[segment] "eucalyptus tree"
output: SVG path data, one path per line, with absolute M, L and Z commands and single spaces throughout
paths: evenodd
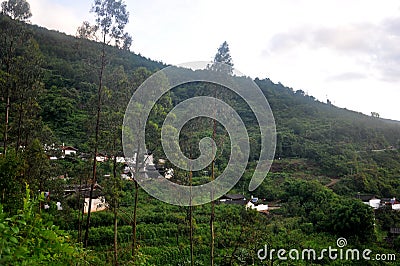
M 102 100 L 105 80 L 104 80 L 106 67 L 108 63 L 107 48 L 110 45 L 116 46 L 120 48 L 128 49 L 130 47 L 126 43 L 132 40 L 129 35 L 124 32 L 125 27 L 129 20 L 129 13 L 126 8 L 126 4 L 121 0 L 95 0 L 91 10 L 95 16 L 95 25 L 91 27 L 88 23 L 84 22 L 83 26 L 79 28 L 81 37 L 89 36 L 95 39 L 101 43 L 101 48 L 99 54 L 99 61 L 97 69 L 98 80 L 97 83 L 97 94 L 96 115 L 95 130 L 94 143 L 92 180 L 91 184 L 89 204 L 84 241 L 84 246 L 87 247 L 89 235 L 91 210 L 91 204 L 94 186 L 97 181 L 97 166 L 96 157 L 98 153 L 99 144 L 100 122 L 102 110 Z M 91 31 L 85 33 L 85 29 Z
M 219 72 L 224 75 L 233 75 L 233 67 L 232 56 L 231 58 L 228 42 L 224 41 L 219 48 L 215 56 L 212 64 L 208 65 L 208 70 Z M 215 236 L 215 230 L 214 226 L 215 216 L 215 209 L 214 194 L 211 190 L 211 203 L 210 226 L 210 233 L 211 237 L 210 250 L 210 265 L 214 266 L 214 258 Z M 213 123 L 212 138 L 215 144 L 216 137 L 217 125 L 216 118 L 214 116 Z M 211 181 L 215 180 L 215 157 L 211 163 Z M 214 98 L 217 98 L 217 85 L 212 84 L 211 86 L 214 91 Z M 214 151 L 218 147 L 213 146 Z
M 10 0 L 6 1 L 3 1 L 1 4 L 2 11 L 1 13 L 6 15 L 12 18 L 13 20 L 26 21 L 31 17 L 32 17 L 32 12 L 31 14 L 30 6 L 28 2 L 24 0 Z
M 112 159 L 111 166 L 112 172 L 110 180 L 108 180 L 107 189 L 108 192 L 107 199 L 114 215 L 114 265 L 118 265 L 118 214 L 119 200 L 122 194 L 121 187 L 121 176 L 118 170 L 117 156 L 120 156 L 122 149 L 121 134 L 125 104 L 124 103 L 128 101 L 127 94 L 129 86 L 128 77 L 122 66 L 117 67 L 107 75 L 107 85 L 105 88 L 104 107 L 102 123 L 102 146 L 106 148 L 108 154 Z
M 29 4 L 24 0 L 9 0 L 1 3 L 1 14 L 5 16 L 0 18 L 0 47 L 2 47 L 0 54 L 0 84 L 5 104 L 3 135 L 3 148 L 4 154 L 7 154 L 8 142 L 9 136 L 10 120 L 11 100 L 16 89 L 16 81 L 19 77 L 15 75 L 15 64 L 18 55 L 18 51 L 21 51 L 30 38 L 24 23 L 32 16 Z

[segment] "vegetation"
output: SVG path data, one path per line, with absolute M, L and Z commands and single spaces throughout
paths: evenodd
M 122 1 L 95 1 L 93 10 L 97 15 L 96 26 L 84 21 L 78 32 L 78 38 L 24 23 L 31 15 L 26 1 L 9 1 L 3 3 L 0 18 L 0 117 L 2 128 L 0 166 L 0 264 L 30 265 L 78 265 L 83 264 L 104 265 L 272 265 L 278 261 L 277 256 L 261 261 L 256 253 L 266 245 L 273 248 L 298 249 L 336 247 L 338 237 L 347 238 L 349 248 L 370 249 L 376 254 L 394 254 L 400 250 L 400 238 L 390 233 L 390 228 L 400 228 L 400 213 L 386 206 L 375 211 L 360 201 L 360 195 L 372 194 L 380 198 L 400 197 L 400 123 L 362 114 L 317 101 L 311 96 L 265 79 L 255 80 L 268 100 L 275 117 L 277 128 L 277 146 L 274 163 L 265 181 L 253 193 L 246 190 L 258 159 L 260 148 L 260 134 L 256 120 L 248 105 L 234 93 L 223 87 L 198 82 L 180 85 L 162 97 L 153 109 L 146 127 L 146 145 L 157 160 L 164 157 L 160 141 L 162 122 L 173 106 L 195 96 L 206 95 L 222 99 L 233 107 L 243 119 L 249 135 L 251 152 L 247 170 L 231 193 L 242 193 L 249 199 L 253 196 L 273 207 L 266 215 L 240 205 L 212 203 L 190 208 L 168 205 L 144 193 L 135 181 L 120 178 L 125 166 L 115 160 L 122 152 L 120 137 L 124 111 L 132 94 L 145 79 L 166 65 L 142 57 L 128 50 L 133 39 L 122 31 L 128 18 Z M 217 145 L 217 156 L 209 168 L 197 172 L 174 170 L 173 182 L 190 185 L 201 185 L 222 172 L 229 158 L 230 148 L 226 130 L 215 119 L 197 118 L 188 122 L 180 133 L 180 145 L 185 155 L 194 159 L 199 155 L 198 142 L 205 137 L 212 137 Z M 104 212 L 83 213 L 84 197 L 79 193 L 66 194 L 69 187 L 88 185 L 93 195 L 95 183 L 101 186 L 109 208 Z M 296 261 L 299 265 L 317 264 L 348 265 L 382 265 L 383 261 L 335 261 L 324 259 Z M 215 57 L 215 62 L 224 62 L 233 67 L 228 45 L 224 41 Z M 115 15 L 124 17 L 114 29 L 104 27 L 104 22 Z M 73 146 L 79 151 L 76 155 L 64 155 L 61 146 Z M 109 161 L 99 162 L 95 155 L 108 155 Z M 108 4 L 114 7 L 111 13 L 103 13 Z M 89 227 L 84 238 L 84 220 Z M 239 83 L 247 77 L 234 77 Z M 215 69 L 232 73 L 233 69 Z

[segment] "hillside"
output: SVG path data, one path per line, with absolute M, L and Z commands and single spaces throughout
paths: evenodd
M 372 150 L 394 150 L 400 147 L 400 122 L 376 118 L 321 102 L 300 90 L 296 90 L 271 82 L 268 78 L 262 79 L 257 78 L 255 82 L 267 97 L 275 118 L 277 129 L 277 141 L 276 158 L 303 158 L 318 166 L 316 171 L 330 177 L 345 177 L 354 174 L 375 159 Z M 91 153 L 90 144 L 94 123 L 92 119 L 95 107 L 97 72 L 96 64 L 98 55 L 99 43 L 77 38 L 36 26 L 28 25 L 31 36 L 36 40 L 41 54 L 43 91 L 38 95 L 39 115 L 46 137 L 46 144 L 56 143 L 59 145 L 63 143 L 76 147 L 82 152 Z M 153 61 L 131 52 L 108 47 L 107 54 L 110 59 L 107 66 L 107 77 L 118 77 L 119 81 L 112 80 L 113 84 L 106 84 L 112 95 L 117 94 L 117 103 L 111 103 L 112 99 L 105 99 L 105 110 L 117 105 L 119 110 L 123 111 L 129 100 L 131 93 L 149 76 L 157 70 L 166 66 L 162 63 Z M 190 84 L 172 90 L 171 99 L 174 104 L 196 95 L 206 94 L 207 90 L 202 85 Z M 226 94 L 233 106 L 239 110 L 254 138 L 254 143 L 258 142 L 257 132 L 251 112 L 240 100 L 226 92 L 221 92 L 221 95 Z M 203 126 L 196 128 L 199 132 L 208 130 Z M 366 192 L 382 194 L 380 189 Z M 252 146 L 252 151 L 259 149 L 258 143 Z M 157 122 L 161 127 L 162 117 L 157 117 Z M 252 160 L 258 160 L 256 155 Z M 395 156 L 390 152 L 389 157 Z
M 303 139 L 317 140 L 321 142 L 334 143 L 353 143 L 361 150 L 374 149 L 380 149 L 390 146 L 399 146 L 400 138 L 396 133 L 400 132 L 399 122 L 375 118 L 351 111 L 316 101 L 312 96 L 305 95 L 303 91 L 296 91 L 279 84 L 275 84 L 266 78 L 255 80 L 266 96 L 270 104 L 276 120 L 278 132 L 282 134 L 282 138 L 290 138 L 285 133 L 292 133 Z M 45 71 L 43 82 L 47 93 L 62 97 L 59 91 L 64 90 L 65 97 L 72 101 L 72 111 L 82 110 L 87 104 L 87 100 L 95 94 L 88 89 L 96 82 L 96 75 L 95 62 L 99 47 L 97 43 L 77 38 L 36 26 L 29 26 L 43 56 L 43 63 L 42 67 Z M 131 52 L 124 51 L 109 47 L 107 52 L 111 60 L 108 67 L 112 69 L 122 67 L 125 74 L 131 74 L 139 68 L 145 68 L 151 72 L 164 68 L 165 64 L 153 61 Z M 286 150 L 284 146 L 282 155 L 278 149 L 278 154 L 284 156 L 298 156 L 299 154 Z M 51 124 L 56 123 L 57 117 L 45 118 L 45 122 Z M 61 135 L 57 135 L 57 140 L 67 142 L 72 141 L 69 139 L 63 140 Z M 43 98 L 42 102 L 48 101 L 48 95 Z M 323 135 L 324 139 L 318 139 L 318 135 Z M 46 116 L 46 112 L 42 109 L 42 115 Z M 61 107 L 55 107 L 56 113 Z M 70 144 L 80 145 L 74 141 Z M 53 126 L 52 130 L 60 130 Z M 133 87 L 138 84 L 129 84 Z
M 275 160 L 267 177 L 260 187 L 253 192 L 245 191 L 258 160 L 260 145 L 260 133 L 250 108 L 236 95 L 220 87 L 217 97 L 225 100 L 238 111 L 248 129 L 251 145 L 251 153 L 246 172 L 231 193 L 244 194 L 248 199 L 253 196 L 276 208 L 266 215 L 246 210 L 244 206 L 220 204 L 216 206 L 216 260 L 220 265 L 249 265 L 257 259 L 255 251 L 270 242 L 277 247 L 324 248 L 335 245 L 337 237 L 346 237 L 351 243 L 350 247 L 369 248 L 388 253 L 400 251 L 400 238 L 390 237 L 390 227 L 400 227 L 400 214 L 385 207 L 375 212 L 354 196 L 372 194 L 380 198 L 400 197 L 400 122 L 373 117 L 317 101 L 314 97 L 265 78 L 254 80 L 268 100 L 274 115 L 277 129 L 277 145 Z M 83 199 L 78 192 L 72 197 L 65 194 L 66 188 L 91 183 L 98 73 L 99 43 L 77 38 L 36 26 L 19 23 L 1 15 L 0 81 L 2 96 L 0 104 L 0 121 L 8 134 L 2 136 L 2 144 L 7 143 L 9 152 L 0 156 L 0 182 L 2 190 L 0 224 L 11 228 L 20 219 L 33 226 L 47 226 L 42 220 L 51 221 L 65 231 L 67 242 L 80 242 L 83 237 Z M 130 257 L 133 229 L 133 209 L 138 203 L 138 253 L 135 258 L 138 265 L 187 265 L 190 251 L 189 237 L 190 215 L 194 215 L 194 240 L 197 265 L 208 265 L 209 239 L 208 231 L 210 204 L 199 206 L 194 209 L 169 205 L 152 198 L 130 181 L 119 178 L 124 171 L 123 166 L 109 160 L 98 164 L 98 182 L 107 201 L 111 203 L 109 211 L 94 213 L 88 247 L 95 251 L 90 255 L 78 248 L 70 259 L 66 250 L 65 258 L 70 264 L 73 256 L 77 261 L 83 257 L 93 265 L 107 265 L 113 261 L 114 225 L 118 219 L 118 250 L 121 262 L 130 263 Z M 132 94 L 145 79 L 167 65 L 143 57 L 135 53 L 108 46 L 100 129 L 99 152 L 111 158 L 121 155 L 121 128 L 124 112 Z M 160 138 L 160 129 L 167 113 L 178 103 L 195 96 L 214 94 L 208 85 L 196 82 L 179 86 L 159 101 L 149 117 L 146 145 L 156 158 L 164 158 Z M 181 148 L 187 156 L 198 156 L 198 139 L 212 135 L 212 121 L 208 119 L 194 119 L 181 131 Z M 217 152 L 216 173 L 221 173 L 227 164 L 230 147 L 225 129 L 219 123 L 216 127 L 217 143 L 224 148 Z M 176 169 L 173 181 L 188 185 L 188 176 L 193 174 L 193 184 L 201 184 L 209 180 L 206 170 L 190 173 Z M 18 249 L 15 243 L 32 232 L 7 229 L 5 238 L 12 251 Z M 50 191 L 51 199 L 42 197 L 42 204 L 25 195 L 25 184 L 29 184 L 28 194 L 35 196 L 36 191 Z M 75 156 L 63 156 L 59 146 L 74 146 L 79 153 Z M 15 37 L 20 41 L 12 53 L 5 49 Z M 35 220 L 34 207 L 39 205 L 43 213 L 40 220 Z M 48 242 L 43 230 L 38 230 L 31 238 L 37 237 Z M 56 211 L 55 205 L 58 200 L 64 207 L 63 212 Z M 7 106 L 10 107 L 9 124 L 5 123 Z M 5 264 L 13 259 L 11 250 L 6 257 Z M 51 206 L 49 211 L 44 211 L 44 201 Z M 318 262 L 325 265 L 331 262 L 326 259 Z M 25 215 L 17 217 L 17 210 Z M 6 214 L 15 218 L 6 220 Z M 59 160 L 48 160 L 55 156 Z M 17 259 L 23 261 L 23 255 Z M 61 235 L 65 232 L 55 231 Z

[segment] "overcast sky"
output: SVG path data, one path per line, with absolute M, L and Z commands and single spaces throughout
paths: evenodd
M 365 113 L 377 112 L 384 118 L 400 120 L 400 2 L 396 0 L 257 0 L 246 1 L 222 0 L 125 0 L 130 14 L 130 21 L 126 29 L 133 37 L 132 52 L 169 64 L 178 64 L 187 62 L 212 60 L 219 46 L 226 40 L 229 44 L 235 68 L 246 75 L 255 78 L 270 78 L 275 84 L 279 82 L 296 90 L 300 89 L 324 102 L 328 98 L 337 106 Z M 85 20 L 93 21 L 93 15 L 89 11 L 94 0 L 29 0 L 33 15 L 31 23 L 74 35 L 78 26 Z

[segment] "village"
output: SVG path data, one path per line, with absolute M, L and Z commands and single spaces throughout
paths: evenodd
M 243 194 L 226 194 L 217 200 L 217 204 L 231 204 L 242 205 L 247 209 L 251 209 L 266 214 L 272 209 L 279 209 L 281 205 L 273 203 L 273 206 L 269 206 L 265 201 L 252 196 L 248 200 Z M 65 159 L 67 157 L 75 157 L 83 160 L 87 160 L 91 157 L 88 154 L 80 153 L 78 149 L 71 146 L 67 146 L 63 144 L 58 147 L 54 144 L 44 146 L 44 150 L 48 155 L 49 160 L 53 160 L 53 161 Z M 144 165 L 140 167 L 140 172 L 143 173 L 144 177 L 154 176 L 154 174 L 149 174 L 158 171 L 158 175 L 167 179 L 173 178 L 174 172 L 172 168 L 164 169 L 165 160 L 159 159 L 157 164 L 154 163 L 154 159 L 152 153 L 146 153 L 144 159 Z M 88 214 L 90 194 L 90 185 L 86 184 L 77 185 L 65 184 L 64 197 L 67 198 L 77 194 L 79 198 L 84 199 L 84 203 L 83 212 Z M 104 188 L 96 183 L 93 190 L 91 205 L 91 212 L 97 212 L 107 210 L 109 205 L 107 203 L 103 192 Z M 134 167 L 136 163 L 136 158 L 130 159 L 123 157 L 116 157 L 116 163 L 123 165 L 123 170 L 121 174 L 121 179 L 133 181 L 133 177 Z M 113 159 L 104 154 L 100 153 L 96 156 L 96 162 L 103 163 Z M 51 197 L 51 192 L 48 191 L 44 193 L 46 201 L 50 201 Z M 61 202 L 57 201 L 56 204 L 57 210 L 63 210 Z M 49 203 L 44 203 L 44 209 L 46 210 L 50 208 Z M 61 179 L 67 180 L 69 176 L 60 176 Z M 104 177 L 108 177 L 111 175 L 107 175 Z
M 275 210 L 281 207 L 280 201 L 270 202 L 251 196 L 248 200 L 244 194 L 225 194 L 215 202 L 218 204 L 229 204 L 242 205 L 246 209 L 254 210 L 261 213 L 268 214 L 271 210 Z M 157 163 L 154 163 L 154 159 L 151 153 L 144 154 L 144 164 L 139 168 L 144 177 L 154 176 L 154 173 L 160 177 L 170 179 L 174 177 L 174 172 L 172 168 L 165 168 L 165 159 L 159 159 Z M 82 160 L 88 160 L 90 155 L 83 153 L 79 153 L 79 150 L 71 146 L 67 146 L 63 144 L 58 147 L 54 144 L 50 145 L 45 145 L 44 149 L 48 156 L 49 160 L 59 160 L 68 157 L 76 157 Z M 394 211 L 400 210 L 400 203 L 395 197 L 378 199 L 375 195 L 369 194 L 362 194 L 358 193 L 355 197 L 375 210 L 382 208 L 389 208 Z M 64 194 L 65 198 L 75 195 L 84 198 L 84 203 L 83 212 L 88 213 L 89 205 L 90 185 L 74 185 L 65 185 Z M 104 188 L 96 183 L 94 186 L 94 192 L 92 195 L 91 208 L 91 212 L 97 212 L 107 210 L 109 205 L 107 203 L 103 192 Z M 115 158 L 118 164 L 123 165 L 123 170 L 120 177 L 124 180 L 133 181 L 133 177 L 134 167 L 136 163 L 136 158 L 128 159 L 121 156 Z M 96 157 L 96 162 L 103 163 L 114 159 L 109 157 L 105 154 L 99 153 Z M 62 210 L 61 202 L 56 202 L 57 210 Z M 50 192 L 45 192 L 45 198 L 50 200 Z M 48 209 L 49 205 L 45 203 L 44 208 Z M 66 178 L 64 175 L 58 178 Z M 105 175 L 106 178 L 111 175 Z M 335 179 L 335 182 L 340 181 Z

